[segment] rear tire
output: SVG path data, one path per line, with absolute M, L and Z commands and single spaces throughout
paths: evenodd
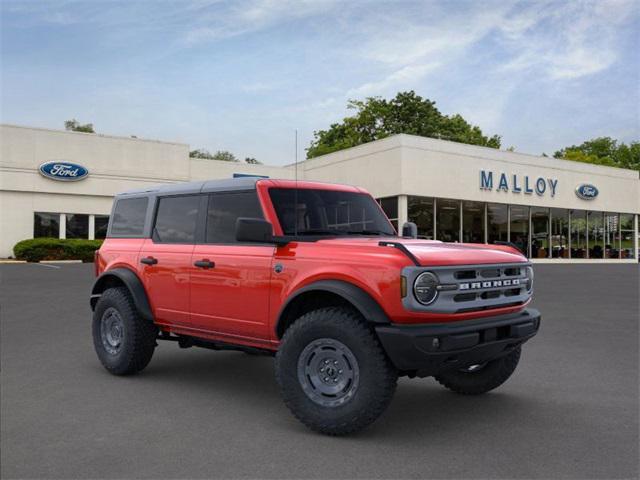
M 103 292 L 96 305 L 93 316 L 92 329 L 94 348 L 103 366 L 111 373 L 117 375 L 127 375 L 136 373 L 144 369 L 151 359 L 156 345 L 157 327 L 150 321 L 146 320 L 139 315 L 128 290 L 124 287 L 108 288 Z
M 477 395 L 485 393 L 498 387 L 504 383 L 513 373 L 518 365 L 521 353 L 521 348 L 519 347 L 507 355 L 491 361 L 474 369 L 470 367 L 467 369 L 448 372 L 435 376 L 436 381 L 445 387 L 454 392 L 466 395 Z
M 389 405 L 395 391 L 398 374 L 387 358 L 374 334 L 357 313 L 347 308 L 329 307 L 307 313 L 294 322 L 284 334 L 275 361 L 276 378 L 285 403 L 295 417 L 315 432 L 331 435 L 344 435 L 361 430 L 377 419 Z

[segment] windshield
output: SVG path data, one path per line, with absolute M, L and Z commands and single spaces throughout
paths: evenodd
M 395 236 L 396 233 L 384 214 L 371 196 L 361 193 L 328 190 L 308 189 L 272 188 L 269 193 L 284 235 L 376 235 Z M 297 199 L 297 208 L 293 207 Z

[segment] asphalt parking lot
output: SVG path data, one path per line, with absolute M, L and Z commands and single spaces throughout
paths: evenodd
M 92 280 L 92 265 L 47 266 L 31 264 L 0 266 L 1 426 L 1 478 L 524 478 L 638 478 L 638 405 L 639 269 L 637 265 L 537 266 L 535 306 L 543 312 L 542 332 L 527 345 L 515 376 L 500 389 L 481 397 L 462 397 L 444 390 L 432 380 L 401 380 L 393 404 L 378 422 L 360 434 L 344 438 L 324 437 L 310 432 L 289 414 L 275 388 L 272 359 L 233 352 L 215 352 L 198 349 L 180 350 L 175 344 L 161 343 L 149 367 L 139 376 L 120 378 L 111 376 L 99 365 L 91 343 L 88 295 Z

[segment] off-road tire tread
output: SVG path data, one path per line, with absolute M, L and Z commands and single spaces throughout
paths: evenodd
M 384 411 L 392 400 L 397 385 L 398 373 L 387 357 L 373 331 L 359 313 L 346 307 L 326 307 L 306 313 L 295 321 L 286 331 L 281 341 L 281 347 L 289 342 L 310 325 L 320 323 L 324 326 L 334 326 L 337 330 L 352 329 L 358 340 L 369 352 L 368 357 L 375 365 L 376 370 L 379 374 L 377 394 L 365 402 L 365 406 L 359 410 L 358 414 L 343 422 L 335 422 L 328 420 L 319 421 L 296 406 L 286 390 L 287 387 L 281 376 L 283 371 L 281 348 L 276 355 L 275 364 L 276 378 L 286 405 L 296 418 L 312 430 L 326 435 L 339 436 L 350 434 L 363 429 L 375 421 Z
M 490 391 L 498 387 L 508 380 L 515 370 L 519 362 L 521 354 L 521 348 L 519 347 L 509 354 L 488 363 L 483 369 L 473 373 L 469 373 L 458 371 L 454 371 L 443 373 L 434 377 L 437 382 L 453 392 L 465 395 L 479 395 Z
M 139 315 L 129 291 L 126 287 L 114 287 L 104 291 L 95 308 L 93 324 L 93 332 L 94 342 L 101 342 L 100 337 L 99 324 L 102 313 L 101 303 L 113 302 L 126 324 L 127 335 L 130 335 L 132 348 L 123 350 L 123 357 L 119 360 L 118 365 L 112 365 L 103 361 L 102 357 L 98 355 L 104 367 L 111 373 L 115 375 L 130 375 L 142 371 L 149 363 L 153 355 L 156 346 L 157 328 L 151 321 L 145 319 Z M 99 344 L 95 349 L 102 348 Z

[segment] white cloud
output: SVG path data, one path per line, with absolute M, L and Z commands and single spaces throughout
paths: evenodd
M 381 95 L 386 93 L 391 90 L 395 91 L 408 88 L 415 86 L 416 82 L 420 80 L 429 72 L 440 65 L 437 63 L 425 64 L 409 65 L 394 71 L 381 80 L 365 83 L 355 88 L 351 89 L 347 93 L 348 98 L 357 97 Z
M 631 0 L 604 0 L 578 2 L 533 4 L 508 18 L 506 24 L 501 28 L 505 48 L 517 53 L 503 66 L 504 70 L 519 72 L 530 71 L 537 72 L 553 80 L 565 80 L 574 79 L 601 72 L 614 64 L 618 57 L 618 29 L 637 14 L 638 4 Z

